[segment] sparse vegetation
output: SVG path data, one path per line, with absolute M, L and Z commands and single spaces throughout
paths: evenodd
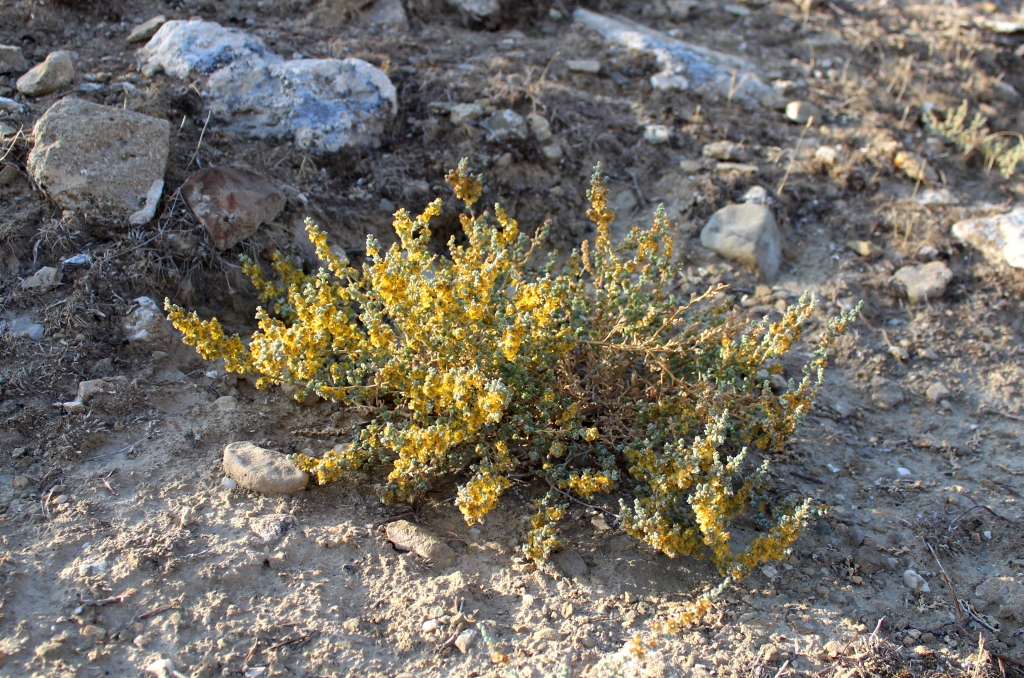
M 992 133 L 986 125 L 988 119 L 977 111 L 970 123 L 966 124 L 969 108 L 967 100 L 963 100 L 959 107 L 954 111 L 947 111 L 941 122 L 930 109 L 923 110 L 922 121 L 928 130 L 938 134 L 954 145 L 965 157 L 976 151 L 981 154 L 988 172 L 995 166 L 1004 178 L 1010 178 L 1015 172 L 1018 164 L 1024 160 L 1024 137 L 1014 132 L 1000 132 Z

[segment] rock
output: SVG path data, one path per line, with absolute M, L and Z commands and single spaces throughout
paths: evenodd
M 417 555 L 430 561 L 439 568 L 447 567 L 453 563 L 455 559 L 454 551 L 443 541 L 423 528 L 405 520 L 388 523 L 386 530 L 387 537 L 399 550 L 411 551 Z
M 148 297 L 140 297 L 133 300 L 136 307 L 126 318 L 124 322 L 124 329 L 127 340 L 131 343 L 145 345 L 162 344 L 168 341 L 170 337 L 166 319 L 155 301 Z
M 117 107 L 108 107 L 72 98 L 65 98 L 51 106 L 34 126 L 35 144 L 29 156 L 27 166 L 37 184 L 63 209 L 84 212 L 98 212 L 106 216 L 127 216 L 133 225 L 142 225 L 153 219 L 162 193 L 169 146 L 169 122 Z
M 767 564 L 763 566 L 762 565 L 761 570 L 762 574 L 770 581 L 774 581 L 779 575 L 778 569 L 774 565 Z
M 466 629 L 457 636 L 454 643 L 461 653 L 466 654 L 475 643 L 478 635 L 477 631 L 473 629 Z
M 903 402 L 905 397 L 903 392 L 898 385 L 894 384 L 883 378 L 875 376 L 871 381 L 871 398 L 873 403 L 881 409 L 886 410 L 893 408 Z
M 396 91 L 389 78 L 379 69 L 360 59 L 283 59 L 269 51 L 261 40 L 237 29 L 223 28 L 218 24 L 196 20 L 168 21 L 140 52 L 147 72 L 162 70 L 183 79 L 210 75 L 202 91 L 213 116 L 226 122 L 228 130 L 259 139 L 291 137 L 300 149 L 318 152 L 335 152 L 344 147 L 376 145 L 388 120 L 397 112 Z
M 1024 268 L 1024 207 L 1005 214 L 987 218 L 961 221 L 954 224 L 951 229 L 954 236 L 960 240 L 980 250 L 985 257 L 994 264 L 1005 263 L 1014 268 Z
M 1014 620 L 1018 622 L 1024 622 L 1024 584 L 1009 575 L 988 577 L 975 591 L 975 595 L 982 601 L 997 608 L 997 616 L 1003 619 Z
M 696 0 L 666 0 L 665 4 L 669 11 L 672 18 L 679 20 L 684 20 L 689 19 L 693 11 L 699 4 Z
M 666 143 L 670 140 L 670 130 L 664 125 L 646 125 L 644 129 L 643 136 L 644 140 L 653 145 L 658 145 Z
M 822 121 L 822 115 L 820 109 L 815 105 L 809 102 L 799 100 L 790 102 L 786 105 L 785 112 L 786 118 L 792 122 L 799 124 L 805 124 L 812 119 L 817 122 Z
M 758 77 L 752 64 L 743 59 L 684 42 L 619 16 L 611 17 L 578 7 L 573 13 L 574 21 L 589 27 L 619 45 L 654 56 L 663 73 L 669 73 L 686 79 L 688 88 L 703 96 L 711 95 L 739 102 L 748 109 L 755 110 L 760 107 L 760 100 L 772 91 Z
M 763 187 L 758 185 L 754 185 L 747 190 L 741 198 L 741 202 L 765 206 L 769 206 L 774 203 L 768 191 Z
M 484 109 L 482 105 L 475 103 L 461 103 L 453 106 L 449 114 L 449 119 L 453 125 L 459 125 L 471 122 L 484 114 Z
M 37 658 L 46 661 L 52 661 L 61 658 L 71 649 L 66 647 L 63 639 L 53 639 L 40 644 L 35 648 L 34 653 Z
M 563 151 L 560 145 L 555 143 L 542 147 L 541 152 L 548 160 L 557 161 L 563 157 Z
M 526 123 L 522 116 L 510 109 L 501 109 L 494 112 L 481 123 L 481 127 L 491 132 L 497 140 L 504 141 L 512 138 L 525 139 Z
M 234 480 L 243 488 L 265 494 L 291 493 L 305 489 L 310 477 L 298 468 L 283 455 L 276 451 L 258 447 L 249 441 L 232 442 L 224 448 L 223 459 L 223 467 L 226 475 Z
M 720 140 L 705 145 L 702 149 L 702 156 L 712 158 L 722 161 L 741 161 L 745 160 L 745 155 L 742 151 L 741 146 L 735 142 L 724 140 Z
M 85 412 L 86 408 L 84 402 L 80 399 L 75 400 L 69 401 L 60 404 L 62 408 L 67 414 L 81 414 Z
M 237 410 L 238 402 L 235 397 L 226 395 L 227 396 L 222 396 L 216 399 L 212 405 L 213 409 L 222 414 Z
M 727 162 L 719 162 L 715 168 L 716 172 L 725 172 L 734 171 L 743 174 L 757 174 L 760 170 L 758 166 L 752 164 Z
M 930 586 L 914 569 L 908 569 L 903 573 L 902 578 L 905 586 L 913 590 L 917 590 L 925 593 L 930 592 Z
M 273 514 L 258 517 L 250 520 L 249 525 L 250 530 L 260 538 L 264 543 L 269 544 L 273 543 L 279 540 L 291 529 L 298 523 L 292 515 L 282 514 Z
M 569 578 L 578 578 L 586 575 L 588 571 L 587 565 L 580 555 L 574 549 L 564 549 L 558 552 L 552 557 L 552 561 L 558 570 L 565 576 Z
M 21 76 L 16 83 L 16 88 L 21 94 L 31 97 L 40 97 L 57 91 L 73 81 L 75 73 L 74 64 L 70 53 L 65 51 L 57 51 L 49 54 L 43 62 L 35 66 Z
M 21 475 L 17 475 L 12 478 L 11 483 L 12 487 L 16 490 L 21 491 L 27 489 L 29 486 L 31 481 L 28 477 Z
M 81 628 L 80 633 L 83 636 L 95 642 L 99 642 L 105 638 L 107 632 L 105 628 L 94 624 L 87 624 Z
M 231 490 L 237 488 L 238 484 L 234 479 L 227 477 L 223 477 L 221 483 L 222 489 Z
M 181 194 L 192 211 L 210 235 L 217 249 L 226 250 L 253 234 L 261 224 L 274 219 L 284 207 L 286 198 L 279 188 L 259 175 L 245 169 L 224 166 L 207 168 L 196 171 L 187 178 L 181 188 Z
M 408 17 L 401 1 L 397 0 L 375 0 L 372 5 L 361 14 L 359 18 L 361 25 L 377 26 L 394 31 L 403 31 L 408 29 Z
M 650 83 L 655 90 L 662 91 L 686 91 L 689 87 L 689 80 L 683 75 L 670 70 L 664 70 L 655 74 L 650 77 Z
M 535 642 L 543 641 L 546 642 L 560 642 L 564 636 L 555 629 L 546 626 L 539 629 L 533 633 L 532 638 Z
M 875 258 L 881 256 L 884 252 L 883 248 L 871 241 L 865 240 L 852 240 L 845 243 L 847 248 L 862 257 L 869 258 Z
M 544 116 L 534 113 L 526 115 L 526 121 L 534 138 L 539 142 L 544 143 L 551 139 L 552 135 L 549 122 Z
M 500 13 L 501 7 L 499 0 L 448 0 L 456 8 L 475 17 L 484 18 Z
M 759 269 L 765 280 L 770 282 L 776 278 L 782 257 L 781 237 L 771 210 L 762 205 L 745 203 L 726 206 L 713 214 L 701 231 L 701 244 L 728 259 Z
M 58 269 L 51 267 L 42 267 L 34 274 L 22 282 L 22 289 L 43 293 L 50 291 L 59 285 L 62 279 L 62 272 Z
M 827 167 L 831 167 L 835 165 L 838 160 L 838 152 L 835 147 L 829 146 L 821 146 L 815 150 L 815 159 L 823 165 Z
M 133 44 L 150 40 L 158 30 L 167 22 L 167 18 L 163 15 L 158 15 L 134 27 L 126 38 L 127 44 Z
M 949 388 L 944 383 L 936 382 L 928 386 L 925 392 L 926 397 L 933 402 L 938 403 L 943 400 L 950 398 L 952 394 Z
M 883 570 L 888 569 L 890 565 L 887 554 L 879 550 L 874 546 L 862 546 L 857 548 L 854 554 L 854 562 L 860 569 L 860 571 L 869 576 Z
M 854 548 L 858 548 L 864 543 L 866 536 L 862 530 L 858 527 L 854 526 L 850 530 L 847 536 L 848 541 Z
M 943 261 L 936 261 L 927 264 L 907 266 L 900 269 L 894 274 L 894 279 L 903 285 L 910 301 L 916 303 L 937 299 L 943 295 L 947 286 L 953 277 L 953 273 Z
M 144 670 L 149 673 L 155 674 L 159 678 L 175 678 L 176 675 L 181 675 L 176 672 L 175 667 L 171 659 L 167 658 L 163 658 L 154 661 L 148 664 Z
M 577 60 L 567 60 L 566 65 L 570 71 L 574 72 L 590 74 L 598 74 L 601 70 L 601 65 L 599 61 L 592 59 L 581 59 Z
M 27 316 L 21 316 L 5 322 L 5 328 L 8 333 L 15 337 L 27 338 L 36 341 L 40 340 L 44 335 L 45 328 L 40 324 L 32 322 L 31 317 Z
M 925 181 L 932 183 L 938 181 L 938 176 L 934 168 L 929 165 L 926 160 L 915 154 L 901 151 L 894 156 L 893 164 L 899 169 L 910 179 L 918 182 Z
M 96 395 L 107 392 L 114 386 L 105 380 L 101 379 L 95 379 L 86 381 L 80 382 L 77 393 L 77 399 L 84 403 Z
M 858 412 L 858 408 L 847 401 L 841 399 L 837 399 L 832 403 L 832 408 L 841 418 L 847 418 L 855 416 Z
M 0 45 L 0 74 L 15 74 L 24 73 L 28 68 L 28 62 L 24 57 L 19 47 L 4 45 Z
M 5 164 L 0 170 L 0 187 L 8 186 L 13 184 L 25 176 L 12 164 Z

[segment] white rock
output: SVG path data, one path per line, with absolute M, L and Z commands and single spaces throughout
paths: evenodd
M 61 404 L 64 411 L 70 414 L 80 414 L 86 411 L 85 405 L 81 399 L 76 399 L 76 400 L 65 402 Z
M 831 146 L 821 146 L 815 150 L 815 158 L 823 165 L 829 167 L 834 166 L 838 159 L 838 153 L 835 147 Z
M 457 636 L 454 643 L 461 653 L 466 654 L 475 643 L 478 635 L 477 631 L 473 629 L 466 629 Z
M 152 661 L 145 667 L 145 671 L 154 674 L 159 678 L 174 678 L 176 673 L 174 664 L 171 659 L 167 658 Z
M 282 454 L 276 451 L 261 448 L 249 442 L 232 442 L 224 448 L 223 465 L 225 473 L 242 487 L 257 492 L 266 494 L 289 493 L 304 489 L 308 483 L 309 476 L 294 465 Z
M 578 59 L 574 60 L 569 60 L 565 63 L 569 71 L 590 74 L 597 74 L 601 71 L 601 66 L 600 62 L 594 59 Z
M 927 264 L 907 266 L 900 269 L 894 274 L 893 278 L 904 286 L 909 300 L 913 303 L 918 303 L 930 300 L 936 300 L 942 296 L 953 277 L 953 273 L 943 261 L 936 261 Z
M 37 184 L 63 209 L 128 218 L 136 225 L 152 220 L 162 192 L 169 148 L 169 122 L 118 107 L 104 106 L 73 98 L 65 98 L 52 105 L 34 126 L 35 145 L 29 156 L 27 166 Z
M 917 572 L 911 569 L 907 569 L 903 574 L 903 583 L 909 588 L 913 590 L 918 590 L 922 592 L 930 592 L 930 585 Z
M 452 106 L 449 116 L 450 121 L 454 125 L 459 125 L 470 122 L 478 118 L 484 114 L 484 109 L 480 104 L 474 103 L 462 103 Z
M 954 224 L 951 229 L 954 237 L 977 248 L 993 263 L 1005 263 L 1014 268 L 1024 268 L 1024 208 L 1018 208 L 1008 213 L 988 218 L 961 221 Z
M 71 83 L 75 77 L 74 64 L 70 53 L 65 51 L 58 51 L 49 54 L 44 61 L 31 69 L 19 78 L 16 83 L 17 90 L 25 96 L 38 97 L 52 93 Z
M 771 197 L 767 189 L 758 185 L 754 185 L 747 190 L 741 198 L 742 203 L 747 203 L 768 206 L 772 201 Z
M 224 489 L 231 490 L 237 488 L 238 484 L 234 479 L 228 477 L 224 477 L 221 482 L 221 487 Z
M 912 475 L 912 472 L 908 469 L 904 467 L 898 467 L 897 470 L 898 475 L 902 477 L 908 477 Z
M 501 9 L 501 5 L 499 0 L 448 0 L 453 6 L 463 11 L 476 17 L 484 18 L 499 13 Z
M 441 625 L 438 619 L 430 619 L 423 622 L 421 628 L 424 633 L 431 633 L 437 630 Z
M 658 145 L 666 143 L 670 140 L 670 132 L 667 126 L 663 125 L 646 125 L 644 131 L 644 140 L 653 145 Z
M 726 258 L 759 270 L 767 282 L 775 280 L 782 258 L 781 237 L 771 210 L 762 205 L 745 203 L 729 205 L 714 213 L 701 231 L 701 244 Z
M 77 393 L 77 398 L 83 402 L 86 402 L 94 396 L 108 391 L 112 389 L 113 385 L 105 380 L 101 379 L 96 379 L 80 382 Z
M 526 116 L 526 120 L 532 134 L 536 140 L 543 143 L 551 139 L 552 135 L 549 121 L 543 115 L 532 113 Z
M 750 110 L 760 109 L 760 100 L 772 91 L 758 77 L 752 64 L 743 59 L 684 42 L 624 18 L 607 16 L 578 7 L 573 13 L 573 20 L 595 30 L 609 40 L 627 48 L 653 55 L 663 72 L 667 71 L 686 78 L 689 88 L 702 95 L 712 94 L 739 102 Z
M 232 396 L 226 395 L 227 396 L 222 396 L 216 399 L 213 404 L 213 408 L 220 413 L 226 413 L 235 411 L 238 407 L 238 402 L 236 398 Z
M 481 127 L 489 131 L 499 140 L 503 141 L 512 138 L 525 138 L 526 123 L 523 117 L 511 109 L 498 110 L 493 113 L 481 123 Z
M 35 323 L 31 320 L 31 317 L 26 315 L 9 320 L 4 323 L 5 331 L 16 337 L 28 338 L 34 341 L 40 340 L 44 335 L 45 329 L 41 324 Z
M 765 565 L 761 567 L 762 574 L 771 581 L 776 579 L 779 575 L 778 569 L 771 565 Z
M 709 143 L 703 146 L 702 151 L 702 156 L 722 161 L 743 161 L 745 157 L 740 145 L 735 142 L 727 140 L 720 140 L 718 141 Z
M 42 267 L 34 274 L 22 282 L 23 289 L 30 290 L 41 293 L 47 292 L 53 289 L 59 285 L 62 279 L 62 272 L 58 269 L 51 267 Z
M 925 393 L 927 398 L 933 402 L 937 403 L 945 399 L 947 399 L 952 396 L 950 389 L 944 384 L 940 382 L 935 382 L 928 386 Z
M 124 329 L 127 340 L 134 344 L 161 344 L 169 340 L 169 333 L 164 315 L 155 301 L 148 297 L 139 297 L 132 301 L 137 306 L 127 317 L 124 322 Z
M 181 79 L 188 79 L 200 75 L 207 75 L 237 60 L 272 56 L 262 40 L 239 29 L 225 28 L 214 22 L 193 19 L 188 21 L 178 20 L 165 22 L 139 53 L 144 66 L 150 73 L 160 70 Z
M 563 151 L 561 146 L 557 143 L 553 143 L 543 146 L 541 150 L 546 159 L 553 161 L 559 161 L 563 156 Z
M 371 6 L 360 15 L 359 20 L 364 25 L 377 26 L 394 31 L 405 31 L 408 27 L 408 17 L 401 0 L 375 0 Z
M 683 75 L 669 70 L 665 70 L 655 74 L 650 77 L 650 82 L 653 88 L 660 91 L 683 91 L 689 89 L 689 80 Z
M 821 122 L 821 112 L 819 108 L 813 104 L 805 101 L 791 101 L 786 105 L 785 114 L 790 121 L 799 124 L 805 124 L 812 118 L 817 122 Z

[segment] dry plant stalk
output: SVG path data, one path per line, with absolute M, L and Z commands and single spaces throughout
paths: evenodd
M 442 208 L 438 198 L 418 218 L 399 210 L 393 223 L 400 240 L 385 253 L 371 235 L 366 242 L 369 261 L 360 272 L 330 251 L 325 234 L 307 220 L 308 234 L 326 268 L 308 276 L 278 255 L 273 264 L 278 279 L 271 282 L 251 259 L 244 265 L 267 307 L 257 310 L 258 329 L 248 341 L 225 335 L 216 319 L 205 321 L 167 302 L 171 320 L 205 359 L 224 358 L 227 370 L 259 374 L 258 387 L 289 384 L 341 403 L 372 407 L 376 415 L 354 442 L 327 450 L 318 458 L 296 455 L 293 461 L 322 483 L 342 480 L 346 473 L 372 465 L 391 469 L 378 491 L 385 502 L 414 502 L 443 475 L 469 476 L 458 491 L 457 504 L 469 525 L 483 519 L 513 482 L 509 476 L 542 478 L 551 488 L 538 502 L 525 550 L 538 561 L 564 545 L 555 530 L 570 497 L 583 502 L 601 493 L 618 493 L 623 530 L 670 556 L 708 554 L 728 580 L 742 578 L 760 563 L 782 558 L 820 506 L 773 496 L 767 462 L 750 469 L 745 444 L 769 451 L 782 450 L 820 390 L 827 350 L 856 315 L 856 310 L 831 322 L 800 379 L 778 395 L 768 386 L 813 308 L 807 295 L 775 321 L 745 322 L 719 285 L 683 301 L 672 292 L 681 275 L 672 259 L 673 230 L 661 209 L 648 230 L 635 227 L 620 244 L 611 242 L 606 188 L 598 167 L 591 182 L 589 216 L 598 229 L 594 245 L 584 242 L 560 268 L 553 253 L 539 268 L 530 264 L 547 238 L 547 225 L 528 238 L 498 204 L 492 213 L 473 211 L 483 187 L 464 161 L 445 177 L 467 209 L 460 218 L 469 245 L 449 244 L 450 256 L 434 256 L 428 248 L 431 220 Z M 728 526 L 742 514 L 753 515 L 762 532 L 737 551 Z M 670 631 L 711 609 L 706 596 L 686 615 L 666 625 Z
M 997 167 L 1004 178 L 1009 179 L 1014 173 L 1018 164 L 1024 160 L 1024 136 L 1014 132 L 1001 132 L 991 133 L 986 124 L 988 118 L 976 112 L 970 124 L 965 126 L 968 112 L 968 103 L 965 99 L 955 111 L 947 111 L 940 122 L 931 110 L 925 110 L 922 114 L 922 121 L 928 130 L 938 134 L 957 147 L 964 157 L 977 150 L 981 153 L 987 170 Z

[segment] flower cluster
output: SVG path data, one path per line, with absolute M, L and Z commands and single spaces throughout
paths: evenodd
M 170 319 L 204 358 L 224 358 L 228 370 L 258 374 L 257 386 L 296 384 L 299 399 L 312 392 L 343 404 L 369 407 L 377 414 L 354 441 L 312 457 L 296 454 L 293 462 L 325 484 L 370 464 L 389 470 L 379 492 L 387 502 L 415 502 L 443 475 L 463 477 L 456 503 L 470 525 L 483 519 L 512 484 L 511 476 L 540 479 L 550 489 L 537 505 L 525 551 L 539 561 L 563 545 L 556 531 L 568 500 L 618 492 L 623 529 L 669 556 L 708 554 L 726 577 L 739 580 L 760 563 L 781 558 L 818 509 L 809 502 L 791 503 L 772 495 L 768 465 L 749 462 L 746 444 L 759 453 L 782 450 L 820 389 L 827 350 L 853 319 L 853 312 L 834 321 L 823 334 L 802 379 L 777 394 L 769 386 L 813 309 L 806 296 L 773 321 L 746 322 L 719 285 L 682 299 L 676 293 L 681 275 L 672 257 L 673 228 L 660 210 L 649 229 L 636 227 L 619 243 L 613 243 L 608 229 L 614 218 L 600 171 L 595 171 L 588 197 L 597 235 L 563 260 L 540 252 L 547 238 L 546 226 L 530 237 L 499 207 L 478 214 L 474 209 L 483 189 L 464 161 L 445 177 L 467 208 L 460 218 L 467 244 L 449 241 L 447 257 L 429 251 L 430 222 L 442 209 L 438 199 L 416 218 L 401 209 L 393 222 L 399 240 L 386 251 L 372 236 L 367 241 L 368 262 L 358 271 L 328 248 L 326 235 L 308 220 L 307 231 L 325 268 L 308 275 L 277 256 L 271 281 L 252 260 L 244 264 L 265 305 L 257 310 L 257 328 L 248 341 L 225 335 L 216 319 L 205 321 L 167 302 Z M 728 526 L 741 515 L 756 515 L 763 532 L 737 551 Z

